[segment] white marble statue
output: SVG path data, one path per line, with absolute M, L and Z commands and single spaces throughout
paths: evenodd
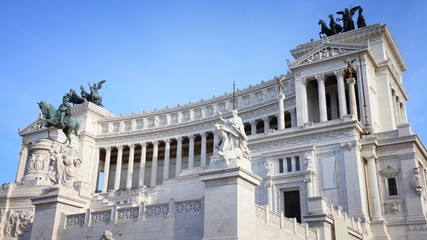
M 250 152 L 248 148 L 247 143 L 248 138 L 245 132 L 243 123 L 241 118 L 237 114 L 237 110 L 232 110 L 232 117 L 228 119 L 224 119 L 220 114 L 220 120 L 223 122 L 215 124 L 215 128 L 217 133 L 221 140 L 221 142 L 218 148 L 218 160 L 222 160 L 225 161 L 225 166 L 229 166 L 229 161 L 234 159 L 235 160 L 250 160 Z
M 82 162 L 82 160 L 78 153 L 76 149 L 71 147 L 68 145 L 64 145 L 59 148 L 51 149 L 50 164 L 48 174 L 49 178 L 53 184 L 61 184 L 66 187 L 69 188 L 73 187 L 74 182 L 78 180 L 80 170 L 80 166 Z
M 104 240 L 114 240 L 112 232 L 108 230 L 105 230 L 103 235 L 101 239 Z

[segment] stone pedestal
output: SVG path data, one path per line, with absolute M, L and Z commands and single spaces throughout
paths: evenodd
M 31 240 L 48 239 L 60 239 L 60 235 L 59 233 L 63 226 L 64 222 L 64 214 L 69 214 L 82 212 L 86 208 L 88 207 L 89 199 L 84 197 L 80 196 L 78 192 L 73 189 L 53 187 L 45 190 L 44 194 L 31 200 L 33 205 L 35 205 L 35 212 L 34 221 L 31 234 Z
M 24 175 L 22 179 L 23 182 L 31 182 L 35 185 L 52 185 L 51 181 L 49 180 L 48 175 L 50 160 L 51 150 L 55 143 L 54 141 L 47 139 L 39 139 L 38 141 L 30 146 L 28 157 L 26 161 L 26 167 Z
M 249 226 L 255 226 L 255 187 L 259 185 L 261 178 L 250 171 L 239 167 L 226 168 L 207 171 L 200 174 L 200 179 L 205 183 L 205 202 L 204 225 L 204 240 L 225 239 L 251 239 L 251 231 L 247 231 Z

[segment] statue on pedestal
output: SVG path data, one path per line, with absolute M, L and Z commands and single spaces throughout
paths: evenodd
M 67 138 L 64 144 L 68 141 L 71 145 L 71 139 L 70 135 L 73 131 L 77 136 L 78 134 L 79 124 L 77 120 L 71 117 L 70 107 L 67 101 L 67 97 L 64 95 L 62 103 L 57 110 L 48 102 L 43 102 L 45 101 L 38 102 L 38 104 L 45 121 L 45 125 L 48 129 L 49 139 L 50 137 L 49 127 L 54 127 L 58 129 L 62 129 Z
M 241 160 L 250 160 L 251 155 L 247 145 L 247 137 L 242 120 L 237 114 L 237 110 L 232 110 L 232 117 L 228 119 L 224 119 L 221 115 L 220 118 L 223 124 L 219 123 L 215 124 L 215 128 L 221 140 L 221 142 L 218 148 L 218 157 L 215 162 L 219 161 L 223 163 L 224 167 L 229 166 L 231 160 L 236 160 L 237 162 Z

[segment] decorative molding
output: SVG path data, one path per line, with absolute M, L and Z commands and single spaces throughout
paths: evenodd
M 399 168 L 395 168 L 390 165 L 387 165 L 387 167 L 381 170 L 380 171 L 381 174 L 386 178 L 392 178 L 396 177 L 399 173 L 400 169 Z

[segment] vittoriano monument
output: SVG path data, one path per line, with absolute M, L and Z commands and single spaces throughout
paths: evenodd
M 320 19 L 318 23 L 321 27 L 321 31 L 319 33 L 319 37 L 322 38 L 322 34 L 328 36 L 335 35 L 344 32 L 350 31 L 355 29 L 355 25 L 353 19 L 352 19 L 357 10 L 358 11 L 357 28 L 361 28 L 367 26 L 363 14 L 363 7 L 357 6 L 349 9 L 347 8 L 343 11 L 339 11 L 335 13 L 343 16 L 335 19 L 331 13 L 329 16 L 330 19 L 329 24 L 329 28 L 326 24 L 326 22 Z M 342 21 L 343 25 L 338 24 L 338 22 Z
M 70 106 L 69 102 L 75 104 L 80 104 L 86 102 L 86 101 L 91 102 L 101 107 L 102 107 L 102 97 L 98 93 L 98 89 L 100 89 L 106 80 L 102 80 L 97 84 L 89 85 L 90 89 L 90 93 L 86 92 L 83 86 L 80 87 L 81 91 L 81 96 L 77 96 L 75 89 L 70 89 L 70 93 L 64 94 L 61 105 L 59 105 L 58 109 L 55 109 L 53 105 L 48 102 L 44 101 L 37 102 L 45 121 L 45 126 L 49 129 L 50 127 L 54 127 L 63 131 L 67 138 L 65 142 L 71 143 L 71 139 L 70 135 L 73 131 L 76 135 L 78 134 L 79 124 L 77 120 L 71 116 Z M 49 136 L 50 139 L 50 133 Z

